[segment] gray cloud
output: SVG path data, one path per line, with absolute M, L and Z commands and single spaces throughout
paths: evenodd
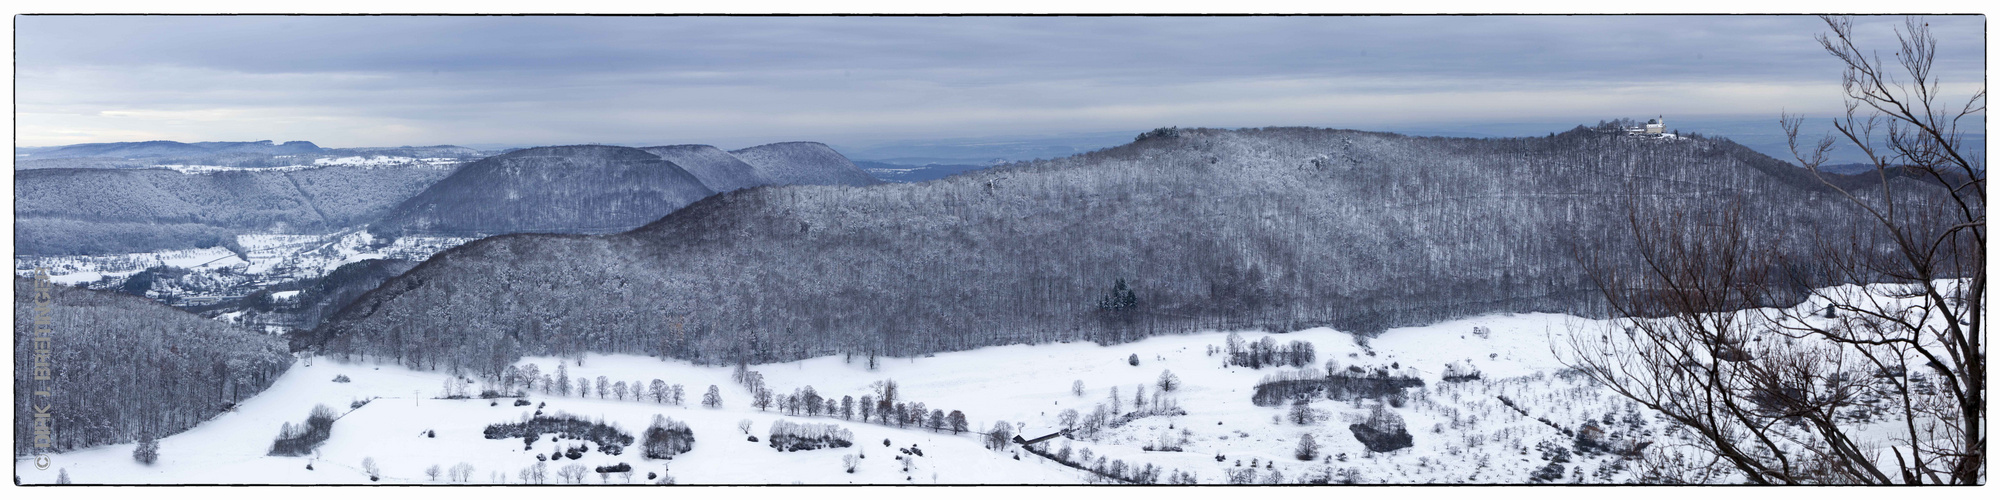
M 1158 17 L 792 18 L 748 17 L 73 17 L 17 17 L 17 116 L 21 145 L 152 139 L 200 140 L 305 139 L 338 146 L 435 143 L 698 142 L 739 145 L 780 140 L 872 141 L 931 137 L 1140 129 L 1169 124 L 1208 126 L 1316 125 L 1373 126 L 1465 120 L 1516 120 L 1668 114 L 1772 114 L 1782 109 L 1826 113 L 1838 110 L 1837 67 L 1811 39 L 1824 26 L 1805 16 Z M 1949 82 L 1983 81 L 1983 17 L 1931 18 L 1946 57 L 1938 69 Z M 1861 24 L 1875 46 L 1885 47 L 1901 18 L 1863 18 Z

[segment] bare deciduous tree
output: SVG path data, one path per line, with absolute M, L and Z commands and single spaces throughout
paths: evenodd
M 1801 256 L 1778 255 L 1745 224 L 1741 206 L 1628 215 L 1637 251 L 1630 262 L 1612 262 L 1601 256 L 1581 258 L 1616 319 L 1603 332 L 1573 332 L 1564 361 L 1619 393 L 1692 430 L 1695 456 L 1669 461 L 1666 449 L 1654 448 L 1646 459 L 1658 480 L 1721 480 L 1703 460 L 1733 468 L 1745 482 L 1777 484 L 1980 484 L 1984 466 L 1984 350 L 1979 333 L 1983 321 L 1984 263 L 1983 160 L 1962 153 L 1957 121 L 1984 112 L 1982 89 L 1961 106 L 1941 107 L 1940 87 L 1930 73 L 1936 43 L 1923 21 L 1911 19 L 1899 33 L 1898 77 L 1873 54 L 1857 48 L 1849 19 L 1827 17 L 1832 33 L 1818 37 L 1823 47 L 1846 64 L 1847 115 L 1833 124 L 1838 135 L 1874 162 L 1873 182 L 1819 171 L 1838 140 L 1830 136 L 1804 151 L 1799 146 L 1800 117 L 1782 119 L 1797 158 L 1827 188 L 1849 201 L 1852 211 L 1835 216 L 1859 218 L 1853 234 L 1816 234 L 1816 252 Z

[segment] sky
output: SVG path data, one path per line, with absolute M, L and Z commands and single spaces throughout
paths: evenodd
M 18 16 L 16 20 L 16 141 L 22 147 L 142 140 L 212 141 L 307 140 L 329 147 L 453 144 L 711 144 L 731 148 L 796 139 L 856 145 L 957 137 L 1062 135 L 1182 127 L 1325 126 L 1379 130 L 1441 128 L 1484 123 L 1582 123 L 1617 117 L 1775 118 L 1782 111 L 1829 118 L 1841 110 L 1840 67 L 1813 39 L 1827 28 L 1817 17 L 1799 16 L 1048 17 L 610 17 Z M 1965 96 L 1984 81 L 1984 17 L 1927 17 L 1940 42 L 1936 70 L 1948 95 Z M 1857 18 L 1864 44 L 1890 51 L 1901 16 Z

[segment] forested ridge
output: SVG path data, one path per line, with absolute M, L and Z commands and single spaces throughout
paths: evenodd
M 229 171 L 191 175 L 167 169 L 62 168 L 15 171 L 16 253 L 34 255 L 68 255 L 124 253 L 230 245 L 237 233 L 305 233 L 328 232 L 373 221 L 400 202 L 452 172 L 448 169 L 424 167 L 404 168 L 332 167 L 269 171 Z
M 393 237 L 403 235 L 478 236 L 524 232 L 577 233 L 602 233 L 629 230 L 714 192 L 681 167 L 643 150 L 611 146 L 582 145 L 530 148 L 471 162 L 402 202 L 370 228 L 371 233 Z
M 624 351 L 715 362 L 769 362 L 844 352 L 902 356 L 1009 343 L 1081 340 L 1116 342 L 1165 333 L 1244 328 L 1283 331 L 1322 325 L 1365 332 L 1493 311 L 1599 312 L 1574 255 L 1629 248 L 1628 211 L 1743 205 L 1753 234 L 1779 253 L 1803 252 L 1815 231 L 1838 231 L 1853 220 L 1848 208 L 1804 171 L 1724 140 L 1624 137 L 1581 130 L 1538 138 L 1486 139 L 1432 138 L 1330 129 L 1159 129 L 1130 144 L 1061 159 L 1019 163 L 911 185 L 762 187 L 715 195 L 628 233 L 600 236 L 515 235 L 490 238 L 447 251 L 369 293 L 317 330 L 294 338 L 294 346 L 336 355 L 386 358 L 417 368 L 493 373 L 518 356 Z M 1120 279 L 1129 284 L 1130 299 L 1104 300 Z
M 150 437 L 158 438 L 186 430 L 268 387 L 293 361 L 281 340 L 183 312 L 141 297 L 55 285 L 49 289 L 51 381 L 33 381 L 32 363 L 36 293 L 33 279 L 15 278 L 15 293 L 14 444 L 16 457 L 37 453 L 33 445 L 35 405 L 49 404 L 54 428 L 54 452 Z M 47 388 L 49 396 L 33 394 Z

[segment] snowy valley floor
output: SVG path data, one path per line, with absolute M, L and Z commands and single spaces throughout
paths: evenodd
M 234 483 L 370 483 L 363 460 L 378 463 L 383 483 L 450 483 L 449 472 L 432 481 L 423 470 L 469 464 L 472 483 L 520 483 L 520 472 L 563 443 L 541 438 L 526 452 L 521 439 L 484 439 L 482 431 L 488 424 L 516 422 L 537 408 L 606 421 L 639 440 L 655 414 L 689 423 L 695 437 L 694 449 L 671 460 L 642 459 L 637 442 L 617 457 L 592 449 L 580 459 L 549 462 L 549 483 L 560 466 L 632 464 L 635 476 L 588 474 L 583 483 L 646 483 L 647 472 L 666 473 L 680 484 L 1068 484 L 1114 481 L 1033 454 L 988 450 L 980 434 L 1000 419 L 1020 425 L 1029 437 L 1055 432 L 1062 409 L 1088 414 L 1117 388 L 1125 410 L 1141 384 L 1151 400 L 1163 369 L 1177 374 L 1182 386 L 1168 394 L 1187 414 L 1138 418 L 1087 440 L 1053 439 L 1047 452 L 1068 448 L 1128 464 L 1133 471 L 1149 463 L 1165 472 L 1160 482 L 1187 472 L 1199 482 L 1308 482 L 1521 484 L 1537 476 L 1552 482 L 1624 482 L 1632 479 L 1629 464 L 1612 454 L 1571 453 L 1572 432 L 1594 419 L 1630 441 L 1674 442 L 1657 418 L 1575 376 L 1565 376 L 1549 348 L 1552 337 L 1596 323 L 1561 315 L 1524 314 L 1486 316 L 1387 332 L 1360 344 L 1349 334 L 1323 328 L 1271 336 L 1281 345 L 1299 339 L 1315 345 L 1319 360 L 1309 366 L 1397 367 L 1423 379 L 1424 386 L 1407 390 L 1403 406 L 1389 408 L 1404 419 L 1415 446 L 1386 453 L 1369 453 L 1348 428 L 1381 402 L 1319 399 L 1310 404 L 1315 421 L 1301 426 L 1287 418 L 1290 406 L 1257 407 L 1250 398 L 1259 379 L 1286 368 L 1224 367 L 1225 354 L 1208 354 L 1224 345 L 1226 333 L 1167 336 L 1113 346 L 1079 343 L 1003 346 L 910 359 L 883 359 L 873 371 L 859 358 L 828 357 L 753 367 L 780 396 L 809 385 L 831 399 L 872 394 L 871 384 L 888 378 L 900 384 L 901 400 L 966 413 L 972 432 L 961 433 L 784 414 L 750 407 L 751 393 L 731 381 L 731 369 L 624 355 L 591 355 L 582 359 L 526 358 L 547 373 L 565 362 L 568 376 L 682 384 L 685 405 L 528 393 L 532 406 L 513 406 L 514 399 L 436 400 L 450 376 L 372 363 L 300 362 L 264 393 L 189 431 L 160 440 L 160 460 L 151 466 L 134 462 L 130 442 L 59 454 L 47 471 L 17 460 L 16 472 L 23 483 L 50 483 L 64 470 L 77 483 L 229 484 Z M 302 422 L 316 403 L 346 412 L 353 401 L 378 398 L 339 419 L 312 457 L 266 456 L 282 424 Z M 767 428 L 777 419 L 836 424 L 854 433 L 854 447 L 780 453 L 765 445 Z M 1481 379 L 1451 383 L 1440 378 L 1447 362 L 1469 362 L 1484 373 Z M 1321 448 L 1313 461 L 1294 456 L 1302 434 L 1312 434 Z M 722 408 L 703 408 L 700 397 L 710 384 L 721 388 Z M 899 450 L 914 443 L 923 450 L 904 472 Z M 865 454 L 854 473 L 844 472 L 842 457 Z M 1179 442 L 1182 452 L 1145 450 L 1161 441 Z M 737 424 L 747 418 L 760 442 L 749 442 Z M 1504 395 L 1534 418 L 1502 405 Z M 1082 397 L 1071 393 L 1077 380 L 1085 387 Z M 1266 334 L 1243 333 L 1253 343 Z

